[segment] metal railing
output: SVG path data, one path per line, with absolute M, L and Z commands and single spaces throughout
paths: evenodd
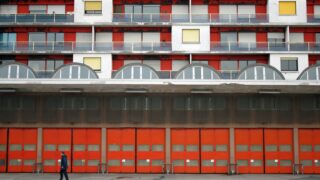
M 0 14 L 0 23 L 69 23 L 74 22 L 74 15 L 72 14 Z
M 264 42 L 212 42 L 210 47 L 211 51 L 231 52 L 234 51 L 248 51 L 252 52 L 263 51 L 293 51 L 320 51 L 320 42 L 312 42 L 294 43 L 290 43 L 286 42 L 282 43 Z
M 307 22 L 310 23 L 320 23 L 320 14 L 308 14 L 307 17 Z
M 105 52 L 132 52 L 136 51 L 151 52 L 155 51 L 156 52 L 162 51 L 167 52 L 171 52 L 173 51 L 171 42 L 96 42 L 93 44 L 90 42 L 23 42 L 19 41 L 17 42 L 0 42 L 0 52 L 44 52 L 84 52 L 88 51 Z M 288 52 L 320 52 L 320 42 L 291 43 L 281 43 L 259 42 L 255 43 L 245 42 L 211 42 L 210 51 L 213 52 L 279 52 L 283 51 Z
M 251 24 L 262 23 L 269 23 L 269 15 L 260 13 L 256 14 L 220 14 L 216 13 L 202 14 L 191 14 L 191 21 L 189 14 L 173 14 L 167 13 L 143 14 L 139 14 L 113 13 L 113 22 L 122 23 L 189 23 L 187 22 L 196 23 L 220 23 L 224 24 L 241 23 L 247 23 Z M 0 14 L 0 23 L 16 23 L 20 24 L 27 23 L 74 23 L 74 14 Z M 307 23 L 320 23 L 320 14 L 307 14 Z
M 194 23 L 264 23 L 269 22 L 268 14 L 214 14 L 191 14 L 191 22 Z M 113 16 L 113 22 L 132 23 L 185 23 L 190 22 L 190 18 L 189 14 L 136 14 L 115 13 Z

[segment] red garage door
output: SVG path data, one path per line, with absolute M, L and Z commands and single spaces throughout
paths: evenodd
M 70 163 L 72 162 L 70 161 L 71 155 L 71 129 L 43 129 L 43 158 L 44 172 L 59 172 L 60 170 L 61 152 L 65 152 L 68 158 L 69 167 L 68 169 L 69 173 L 71 169 Z
M 174 169 L 174 173 L 199 173 L 200 171 L 199 158 L 199 129 L 172 129 L 171 132 L 171 162 L 173 163 Z
M 108 129 L 107 132 L 107 156 L 108 168 L 108 172 L 115 173 L 120 173 L 118 172 L 127 173 L 134 173 L 135 171 L 135 129 L 129 129 L 123 128 L 125 129 Z
M 74 129 L 73 132 L 73 164 L 72 171 L 75 172 L 98 172 L 98 166 L 100 162 L 101 158 L 101 129 Z
M 165 130 L 163 129 L 137 129 L 137 172 L 140 173 L 161 173 L 162 171 L 162 166 L 165 161 Z
M 320 129 L 299 129 L 299 155 L 300 163 L 303 164 L 304 168 L 304 173 L 308 173 L 313 174 L 317 173 L 318 175 L 320 172 Z
M 263 130 L 261 129 L 235 129 L 235 155 L 236 161 L 238 168 L 238 172 L 241 173 L 263 173 L 264 171 L 263 164 Z
M 5 172 L 6 170 L 6 157 L 7 153 L 6 155 L 7 149 L 7 129 L 1 128 L 0 128 L 0 172 Z
M 265 172 L 268 173 L 292 173 L 293 155 L 293 133 L 292 129 L 265 129 L 264 131 L 265 153 Z
M 201 168 L 201 172 L 204 173 L 227 173 L 227 169 L 229 160 L 229 130 L 227 129 L 201 129 L 201 164 L 202 164 Z
M 10 129 L 9 132 L 9 144 L 8 161 L 9 163 L 8 168 L 8 172 L 32 172 L 34 164 L 36 163 L 37 157 L 37 129 Z

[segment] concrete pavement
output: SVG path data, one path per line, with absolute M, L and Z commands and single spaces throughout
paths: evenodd
M 173 175 L 151 174 L 107 174 L 103 175 L 95 174 L 69 174 L 69 179 L 72 180 L 165 180 L 169 179 L 176 180 L 203 180 L 207 179 L 214 180 L 320 180 L 320 175 L 301 175 L 297 176 L 289 175 L 280 175 L 276 174 L 266 175 L 236 175 L 232 176 L 212 174 L 204 174 L 200 175 L 196 174 L 177 174 Z M 59 180 L 59 174 L 33 174 L 21 173 L 19 174 L 0 174 L 0 180 Z

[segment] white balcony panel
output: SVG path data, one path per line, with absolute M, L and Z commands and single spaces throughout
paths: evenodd
M 0 5 L 0 14 L 17 14 L 17 5 Z
M 65 5 L 48 5 L 48 14 L 65 14 Z
M 142 33 L 138 32 L 124 32 L 124 42 L 141 42 L 142 40 Z
M 304 41 L 304 33 L 290 33 L 290 42 L 293 43 L 303 43 Z
M 279 4 L 280 0 L 273 0 L 268 0 L 267 7 L 267 11 L 269 15 L 269 21 L 272 23 L 278 23 L 291 24 L 296 23 L 306 23 L 307 21 L 307 0 L 287 0 L 290 1 L 295 1 L 296 3 L 296 14 L 294 15 L 280 15 L 279 10 Z M 286 0 L 281 0 L 282 1 L 288 1 Z
M 76 42 L 91 42 L 92 40 L 92 33 L 76 33 Z
M 314 14 L 316 15 L 320 15 L 320 5 L 315 5 L 314 8 Z
M 308 54 L 270 54 L 269 59 L 269 64 L 277 69 L 282 72 L 286 80 L 296 80 L 297 78 L 303 70 L 309 66 L 309 63 Z M 298 71 L 281 71 L 281 64 L 281 58 L 297 58 L 298 60 Z
M 172 5 L 172 14 L 188 14 L 188 5 Z
M 242 43 L 256 43 L 256 33 L 250 32 L 240 32 L 238 35 L 239 42 Z
M 192 5 L 192 6 L 191 10 L 192 14 L 208 14 L 208 6 L 206 5 Z
M 280 32 L 268 32 L 268 39 L 284 39 L 285 38 L 285 34 Z
M 73 57 L 73 62 L 82 63 L 83 63 L 83 59 L 86 57 L 100 57 L 101 59 L 101 71 L 96 71 L 96 72 L 100 79 L 102 78 L 106 79 L 110 79 L 111 78 L 112 68 L 112 55 L 110 54 L 74 54 Z
M 250 15 L 255 14 L 256 14 L 255 5 L 238 5 L 238 14 Z
M 162 70 L 160 68 L 160 60 L 145 60 L 144 59 L 143 64 L 145 64 L 151 67 L 157 71 L 158 71 Z
M 219 13 L 222 14 L 237 14 L 237 6 L 235 5 L 220 5 L 219 8 Z
M 160 33 L 158 32 L 144 32 L 143 35 L 143 42 L 154 42 L 159 43 L 160 41 Z
M 142 60 L 124 60 L 124 65 L 136 63 L 142 63 Z
M 112 33 L 110 32 L 99 32 L 97 33 L 96 34 L 96 35 L 95 39 L 96 37 L 96 42 L 102 42 L 100 43 L 107 42 L 112 42 Z

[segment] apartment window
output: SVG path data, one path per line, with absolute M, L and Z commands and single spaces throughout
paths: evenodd
M 102 1 L 85 1 L 85 14 L 102 14 Z
M 296 2 L 294 1 L 280 1 L 279 4 L 279 15 L 285 16 L 288 15 L 296 15 Z
M 294 57 L 285 57 L 281 58 L 281 71 L 298 71 L 298 58 Z
M 101 58 L 99 57 L 84 57 L 83 59 L 83 63 L 87 65 L 91 68 L 96 71 L 101 71 Z
M 200 43 L 200 29 L 183 29 L 182 32 L 182 43 L 189 44 L 196 44 Z
M 160 12 L 160 5 L 125 5 L 125 13 L 128 14 L 159 14 Z

